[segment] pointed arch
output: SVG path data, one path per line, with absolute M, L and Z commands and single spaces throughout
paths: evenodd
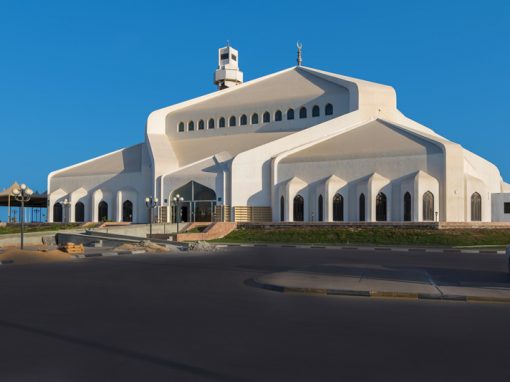
M 285 221 L 285 199 L 283 195 L 282 195 L 280 199 L 280 221 L 283 222 Z
M 253 113 L 251 117 L 251 123 L 252 125 L 260 123 L 259 122 L 259 118 L 258 113 Z
M 243 114 L 240 119 L 240 125 L 242 126 L 247 125 L 247 120 L 248 120 L 246 115 L 244 114 Z
M 267 110 L 265 113 L 264 111 L 263 118 L 263 123 L 270 123 L 270 114 Z
M 320 109 L 318 105 L 314 105 L 312 109 L 312 117 L 319 117 L 320 115 Z
M 188 124 L 188 131 L 194 131 L 194 121 L 189 121 Z
M 322 222 L 324 219 L 324 203 L 322 193 L 318 198 L 318 221 Z
M 299 113 L 299 118 L 302 119 L 307 118 L 307 111 L 306 106 L 305 108 L 304 106 L 300 108 Z
M 236 118 L 235 116 L 231 116 L 229 122 L 229 126 L 231 127 L 235 127 L 236 125 Z
M 482 219 L 482 203 L 481 196 L 478 192 L 474 192 L 471 196 L 471 221 L 481 221 Z
M 336 193 L 333 198 L 333 221 L 344 221 L 344 199 L 342 195 L 338 193 Z
M 178 125 L 178 132 L 183 132 L 185 131 L 185 127 L 184 122 L 180 122 Z
M 98 221 L 101 222 L 108 220 L 108 204 L 104 201 L 100 201 L 98 205 Z
M 366 207 L 365 196 L 362 192 L 359 197 L 359 221 L 365 221 L 366 219 Z
M 198 129 L 200 130 L 204 130 L 205 128 L 205 124 L 204 120 L 200 120 L 198 125 Z
M 411 221 L 412 213 L 412 201 L 411 194 L 408 192 L 407 191 L 404 195 L 403 204 L 404 202 L 404 213 L 403 220 L 406 221 Z
M 133 203 L 129 200 L 127 200 L 123 202 L 122 209 L 122 221 L 125 222 L 132 222 L 133 220 Z
M 293 204 L 293 221 L 304 221 L 304 198 L 299 194 L 294 197 Z
M 226 121 L 224 117 L 221 117 L 219 120 L 219 128 L 225 128 L 226 126 Z
M 379 192 L 376 197 L 376 221 L 387 221 L 387 199 L 386 195 L 382 192 Z
M 74 209 L 75 207 L 75 222 L 84 222 L 85 220 L 85 210 L 84 203 L 80 201 L 79 201 L 75 204 Z
M 423 221 L 434 221 L 434 195 L 429 191 L 428 191 L 424 193 L 423 198 Z
M 287 120 L 294 120 L 295 116 L 294 109 L 290 108 L 289 108 L 287 112 Z
M 325 107 L 325 115 L 332 115 L 333 113 L 333 105 L 330 103 L 328 103 Z
M 53 206 L 53 222 L 63 222 L 63 208 L 61 203 L 60 202 L 56 202 Z
M 213 118 L 210 118 L 208 122 L 208 128 L 210 129 L 214 129 L 215 127 L 215 122 Z
M 282 121 L 282 112 L 279 110 L 278 109 L 275 113 L 275 121 Z

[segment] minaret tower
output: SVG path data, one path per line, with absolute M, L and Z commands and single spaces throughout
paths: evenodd
M 214 83 L 218 86 L 218 90 L 220 90 L 238 85 L 243 82 L 243 72 L 239 70 L 238 63 L 239 56 L 238 55 L 238 51 L 227 44 L 227 46 L 219 49 L 218 52 L 218 67 L 214 75 Z

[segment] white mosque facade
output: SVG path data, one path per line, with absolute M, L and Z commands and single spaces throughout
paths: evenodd
M 503 181 L 495 165 L 403 115 L 398 109 L 395 90 L 388 86 L 326 72 L 300 65 L 244 83 L 238 64 L 238 52 L 229 46 L 218 50 L 219 63 L 214 79 L 219 91 L 152 112 L 147 119 L 145 142 L 50 173 L 48 177 L 48 221 L 124 221 L 147 223 L 149 215 L 145 200 L 148 195 L 158 199 L 157 216 L 160 221 L 175 221 L 177 214 L 181 221 L 314 221 L 337 222 L 411 221 L 472 222 L 510 221 L 510 185 Z M 178 208 L 171 203 L 177 193 L 184 199 Z

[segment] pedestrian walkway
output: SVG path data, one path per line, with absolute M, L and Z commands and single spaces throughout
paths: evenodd
M 444 275 L 436 278 L 425 269 L 416 268 L 357 265 L 345 265 L 327 264 L 265 275 L 249 281 L 249 285 L 280 292 L 295 293 L 307 293 L 337 295 L 423 299 L 471 301 L 504 302 L 510 303 L 510 277 L 506 283 L 500 281 L 494 282 L 468 282 L 457 279 L 453 276 L 449 278 Z

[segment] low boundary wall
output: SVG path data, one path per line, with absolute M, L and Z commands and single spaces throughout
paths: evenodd
M 270 229 L 307 228 L 357 228 L 361 229 L 366 228 L 382 227 L 404 229 L 510 229 L 510 223 L 500 222 L 237 222 L 237 228 L 241 229 L 245 228 L 256 229 Z

